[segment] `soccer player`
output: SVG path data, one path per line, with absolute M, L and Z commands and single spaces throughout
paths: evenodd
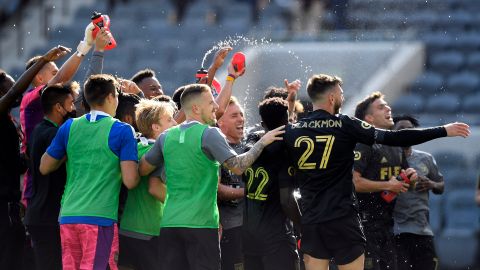
M 134 82 L 141 90 L 147 99 L 151 99 L 164 93 L 163 90 L 162 86 L 159 82 L 155 74 L 155 71 L 150 69 L 145 69 L 137 72 L 130 80 Z
M 65 187 L 66 179 L 66 170 L 65 165 L 61 165 L 58 170 L 48 175 L 42 175 L 39 171 L 40 160 L 55 136 L 59 127 L 68 119 L 76 116 L 74 103 L 74 98 L 78 93 L 79 85 L 75 83 L 65 84 L 66 85 L 57 84 L 49 86 L 42 91 L 41 95 L 42 107 L 45 113 L 44 119 L 41 123 L 37 125 L 32 134 L 32 138 L 28 147 L 30 159 L 32 175 L 32 197 L 27 209 L 24 222 L 27 227 L 32 239 L 36 269 L 62 269 L 62 263 L 60 233 L 60 228 L 58 222 L 58 218 L 60 210 L 60 202 Z
M 396 255 L 393 231 L 393 209 L 396 201 L 386 201 L 381 195 L 383 191 L 398 193 L 407 191 L 410 185 L 395 178 L 405 169 L 407 175 L 412 181 L 416 180 L 416 171 L 409 167 L 404 154 L 401 148 L 379 144 L 369 145 L 358 143 L 355 149 L 355 158 L 353 178 L 358 198 L 361 218 L 367 241 L 366 248 L 365 269 L 383 269 L 396 267 Z M 389 130 L 393 127 L 392 111 L 381 93 L 375 92 L 368 96 L 356 106 L 355 116 L 378 128 Z
M 260 154 L 265 146 L 276 140 L 281 140 L 279 135 L 283 134 L 282 128 L 275 129 L 265 135 L 246 153 L 239 155 L 229 146 L 219 129 L 211 126 L 216 124 L 216 112 L 218 106 L 213 97 L 210 87 L 200 84 L 192 84 L 186 86 L 181 98 L 181 104 L 186 116 L 185 122 L 164 132 L 157 140 L 153 148 L 140 160 L 140 175 L 147 175 L 157 167 L 157 171 L 165 168 L 167 195 L 165 200 L 163 217 L 161 223 L 160 240 L 162 244 L 163 259 L 162 266 L 166 269 L 178 269 L 178 265 L 185 262 L 189 264 L 188 269 L 218 269 L 220 262 L 219 237 L 218 233 L 219 221 L 217 202 L 218 173 L 221 164 L 240 176 Z
M 118 104 L 118 83 L 112 75 L 100 74 L 91 76 L 85 84 L 85 97 L 91 108 L 91 112 L 81 117 L 69 120 L 62 125 L 47 151 L 42 157 L 40 165 L 40 173 L 46 175 L 56 170 L 66 158 L 67 180 L 59 216 L 62 248 L 62 263 L 64 269 L 105 269 L 108 263 L 111 249 L 117 250 L 116 244 L 112 248 L 112 243 L 118 235 L 116 224 L 118 216 L 119 197 L 120 187 L 122 182 L 130 189 L 135 187 L 139 183 L 138 168 L 138 154 L 133 128 L 129 125 L 113 118 Z M 109 264 L 110 268 L 116 268 L 116 264 Z
M 165 187 L 164 182 L 144 176 L 137 187 L 128 191 L 128 195 L 120 225 L 120 250 L 119 265 L 130 265 L 139 270 L 157 269 L 158 265 L 161 264 L 161 254 L 159 250 L 159 243 L 158 238 L 160 231 L 160 224 L 163 212 L 163 202 L 165 198 Z M 143 99 L 136 106 L 135 116 L 137 125 L 143 136 L 137 144 L 139 160 L 147 152 L 153 147 L 156 138 L 165 130 L 178 124 L 173 119 L 173 113 L 174 109 L 169 103 Z
M 468 125 L 461 123 L 450 124 L 440 127 L 420 130 L 416 129 L 408 129 L 394 132 L 386 130 L 377 129 L 368 124 L 353 117 L 339 114 L 344 99 L 341 79 L 335 76 L 321 74 L 312 76 L 309 80 L 307 86 L 307 92 L 313 104 L 314 111 L 294 124 L 287 126 L 284 137 L 295 172 L 295 177 L 301 193 L 302 229 L 302 238 L 301 249 L 305 253 L 304 260 L 307 269 L 328 269 L 329 259 L 334 259 L 340 270 L 344 269 L 355 270 L 363 269 L 365 244 L 365 238 L 361 228 L 359 217 L 355 205 L 354 192 L 352 180 L 352 170 L 354 159 L 353 151 L 357 142 L 369 145 L 376 143 L 391 145 L 406 146 L 418 144 L 433 139 L 448 136 L 468 136 L 470 132 Z
M 403 149 L 409 165 L 417 170 L 418 178 L 416 184 L 413 186 L 414 190 L 400 194 L 397 198 L 393 214 L 396 249 L 398 257 L 398 270 L 418 269 L 433 270 L 438 269 L 438 259 L 435 250 L 433 232 L 429 222 L 429 207 L 428 202 L 430 189 L 436 195 L 442 194 L 444 190 L 444 180 L 437 167 L 435 160 L 431 154 L 408 147 Z M 419 125 L 418 120 L 408 115 L 404 115 L 393 118 L 395 124 L 394 129 L 399 130 L 407 128 L 417 128 Z
M 220 222 L 222 229 L 220 246 L 221 250 L 221 269 L 228 270 L 234 270 L 243 265 L 243 258 L 241 232 L 243 220 L 244 202 L 244 189 L 245 185 L 241 176 L 236 175 L 227 169 L 221 167 L 221 180 L 218 186 L 218 191 Z M 225 136 L 230 147 L 238 154 L 243 154 L 245 145 L 243 140 L 244 136 L 244 130 L 245 118 L 243 110 L 235 97 L 231 97 L 228 106 L 223 115 L 218 121 L 217 125 Z
M 271 270 L 275 269 L 294 270 L 298 267 L 298 255 L 296 251 L 295 240 L 291 231 L 287 229 L 287 216 L 292 217 L 295 223 L 299 224 L 300 214 L 293 196 L 293 183 L 286 178 L 279 175 L 284 165 L 288 163 L 285 149 L 280 142 L 275 142 L 266 147 L 258 159 L 245 171 L 244 178 L 247 185 L 245 204 L 245 210 L 242 230 L 243 250 L 245 258 L 244 269 L 249 270 Z M 259 106 L 259 111 L 262 121 L 262 126 L 268 131 L 288 123 L 288 103 L 280 97 L 264 99 Z M 257 133 L 251 133 L 247 139 L 247 150 L 261 138 Z
M 0 69 L 0 125 L 2 129 L 0 133 L 0 176 L 1 180 L 0 187 L 0 240 L 0 269 L 22 269 L 23 253 L 25 241 L 25 230 L 20 217 L 20 201 L 21 195 L 19 179 L 21 174 L 26 170 L 25 162 L 24 158 L 20 155 L 20 148 L 21 132 L 16 128 L 16 124 L 10 113 L 12 108 L 18 106 L 17 101 L 21 99 L 21 95 L 26 91 L 31 82 L 39 71 L 48 63 L 59 59 L 71 51 L 61 45 L 50 50 L 44 55 L 15 82 L 12 77 Z
M 85 30 L 84 39 L 78 44 L 76 53 L 72 54 L 59 70 L 54 61 L 45 64 L 32 81 L 33 88 L 27 91 L 23 97 L 20 106 L 20 119 L 22 130 L 24 134 L 22 141 L 22 152 L 26 152 L 26 147 L 31 137 L 31 134 L 36 125 L 42 121 L 44 114 L 41 104 L 40 93 L 46 86 L 58 83 L 62 83 L 70 81 L 73 78 L 85 56 L 91 49 L 93 40 L 91 32 L 93 26 L 90 22 Z M 31 194 L 30 174 L 28 170 L 24 177 L 24 192 L 23 196 L 27 204 Z M 40 56 L 35 56 L 27 61 L 26 65 L 26 69 L 30 68 L 35 63 L 42 57 Z

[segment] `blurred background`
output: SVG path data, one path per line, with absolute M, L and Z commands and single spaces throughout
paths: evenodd
M 356 102 L 371 92 L 379 90 L 386 94 L 386 100 L 392 105 L 394 114 L 409 113 L 419 117 L 422 126 L 439 125 L 454 121 L 464 121 L 472 126 L 473 136 L 467 139 L 445 139 L 428 143 L 417 147 L 434 155 L 445 178 L 446 190 L 444 195 L 430 195 L 430 220 L 434 229 L 441 269 L 478 269 L 478 247 L 479 210 L 474 200 L 480 163 L 479 132 L 480 116 L 480 0 L 317 0 L 138 0 L 80 1 L 66 0 L 0 0 L 0 66 L 16 78 L 25 70 L 25 60 L 58 44 L 74 48 L 83 37 L 84 29 L 94 10 L 110 15 L 112 32 L 119 47 L 105 53 L 104 73 L 111 73 L 128 79 L 140 69 L 153 68 L 166 94 L 171 94 L 179 86 L 193 82 L 196 70 L 203 66 L 207 68 L 216 49 L 227 44 L 247 54 L 247 73 L 235 84 L 234 93 L 245 105 L 249 126 L 257 121 L 257 105 L 267 86 L 274 85 L 282 86 L 284 77 L 290 80 L 300 79 L 305 87 L 308 78 L 315 73 L 337 74 L 343 78 L 346 100 L 343 112 L 352 115 Z M 82 65 L 75 79 L 82 82 L 88 63 L 88 58 Z M 300 93 L 301 100 L 307 99 L 304 86 Z M 224 78 L 225 70 L 216 76 Z

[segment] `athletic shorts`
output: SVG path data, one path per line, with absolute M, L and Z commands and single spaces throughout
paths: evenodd
M 342 265 L 351 263 L 365 252 L 366 239 L 358 215 L 354 214 L 348 216 L 318 224 L 309 224 L 303 225 L 302 229 L 301 252 L 317 259 L 333 259 L 336 265 Z
M 109 264 L 110 269 L 117 269 L 116 264 L 113 257 L 112 250 L 118 250 L 118 240 L 115 244 L 114 238 L 119 239 L 115 236 L 117 229 L 116 224 L 109 226 L 103 226 L 84 224 L 60 224 L 60 230 L 62 250 L 62 262 L 64 270 L 73 269 L 82 269 L 105 270 Z
M 426 270 L 434 270 L 438 269 L 439 260 L 436 253 L 433 236 L 421 235 L 406 233 L 402 233 L 396 236 L 395 235 L 396 250 L 398 257 L 398 269 L 401 270 L 419 269 Z
M 170 270 L 216 270 L 220 269 L 220 255 L 219 234 L 218 229 L 200 228 L 168 228 L 161 228 L 159 237 L 160 247 L 163 253 L 162 264 L 163 269 Z
M 279 269 L 286 270 L 295 270 L 299 269 L 299 258 L 296 250 L 295 245 L 287 241 L 279 245 L 276 251 L 270 254 L 257 256 L 258 255 L 245 254 L 244 261 L 244 270 L 275 270 Z
M 159 246 L 160 244 L 158 236 L 153 237 L 149 240 L 143 240 L 123 235 L 119 235 L 120 243 L 120 248 L 119 265 L 135 269 L 148 270 L 152 269 L 157 270 L 162 267 L 162 261 L 163 255 L 160 251 Z

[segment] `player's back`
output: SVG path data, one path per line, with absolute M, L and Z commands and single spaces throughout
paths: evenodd
M 288 236 L 286 225 L 287 219 L 281 207 L 279 191 L 281 187 L 287 187 L 287 183 L 280 183 L 279 174 L 283 166 L 289 163 L 285 162 L 285 150 L 280 142 L 275 142 L 265 148 L 262 153 L 252 165 L 245 171 L 244 178 L 247 184 L 243 230 L 243 238 L 249 241 L 244 241 L 243 248 L 245 254 L 254 255 L 265 255 L 272 251 L 277 249 L 279 245 L 293 239 Z M 252 146 L 261 137 L 249 136 L 247 145 L 247 149 Z
M 356 211 L 352 178 L 352 172 L 355 146 L 358 141 L 368 144 L 373 144 L 375 130 L 372 126 L 355 118 L 344 115 L 334 115 L 322 110 L 316 110 L 296 123 L 287 127 L 284 139 L 288 149 L 292 164 L 296 170 L 295 178 L 300 188 L 302 199 L 301 198 L 302 224 L 313 224 L 327 221 L 345 216 Z

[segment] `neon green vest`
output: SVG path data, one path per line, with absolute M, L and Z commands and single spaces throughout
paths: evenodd
M 123 215 L 121 219 L 120 228 L 124 230 L 158 237 L 160 229 L 160 223 L 162 218 L 163 208 L 163 204 L 159 201 L 149 194 L 149 177 L 144 175 L 141 179 L 137 187 L 128 191 L 128 195 Z M 137 145 L 139 161 L 153 146 L 153 144 L 145 144 L 140 141 Z
M 107 218 L 117 220 L 119 199 L 119 194 L 121 183 L 121 173 L 119 157 L 114 154 L 109 147 L 108 142 L 109 135 L 112 125 L 116 120 L 111 117 L 105 117 L 95 122 L 89 122 L 85 116 L 74 119 L 70 128 L 67 149 L 67 160 L 66 164 L 67 172 L 67 180 L 65 190 L 62 199 L 60 217 L 77 216 L 86 216 Z
M 161 227 L 211 228 L 218 228 L 219 222 L 219 216 L 217 204 L 217 197 L 219 162 L 211 160 L 202 152 L 202 137 L 203 133 L 208 126 L 199 124 L 196 124 L 187 128 L 181 130 L 179 126 L 170 129 L 167 134 L 164 145 L 163 154 L 165 163 L 166 175 L 167 194 L 165 202 Z

